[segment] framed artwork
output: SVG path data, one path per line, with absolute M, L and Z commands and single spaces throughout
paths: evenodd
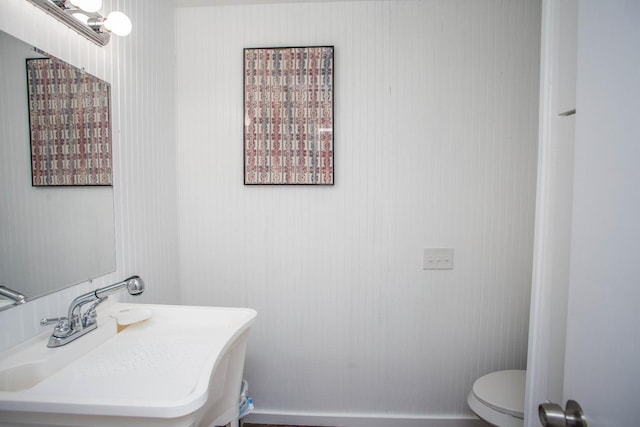
M 287 185 L 334 185 L 334 50 L 333 46 L 303 47 L 245 48 L 244 54 L 244 185 L 282 184 Z
M 55 58 L 27 59 L 27 78 L 32 170 L 32 186 L 112 186 L 112 143 L 110 117 L 110 84 Z

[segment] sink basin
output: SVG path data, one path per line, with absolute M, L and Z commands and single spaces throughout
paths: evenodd
M 24 423 L 31 425 L 120 425 L 199 426 L 224 425 L 238 419 L 238 403 L 248 332 L 257 312 L 247 309 L 129 304 L 115 303 L 98 307 L 98 329 L 60 348 L 46 348 L 50 330 L 0 354 L 0 426 Z M 150 318 L 127 326 L 120 331 L 113 314 L 143 309 L 150 313 Z
M 48 339 L 51 334 L 50 328 L 33 339 L 10 349 L 0 354 L 0 393 L 3 397 L 5 392 L 16 392 L 31 388 L 36 385 L 106 341 L 116 335 L 116 321 L 101 323 L 100 327 L 85 336 L 86 340 L 77 340 L 77 346 L 68 345 L 55 349 L 47 348 Z

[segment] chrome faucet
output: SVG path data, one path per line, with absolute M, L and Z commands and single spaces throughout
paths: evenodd
M 108 296 L 126 287 L 127 291 L 132 295 L 140 295 L 144 290 L 145 285 L 142 279 L 138 276 L 132 276 L 120 282 L 86 293 L 75 298 L 70 304 L 67 317 L 55 318 L 44 318 L 39 322 L 43 326 L 54 323 L 57 323 L 50 338 L 47 347 L 53 348 L 62 346 L 76 339 L 97 328 L 97 318 L 96 307 L 108 298 Z M 89 303 L 94 303 L 82 314 L 82 306 Z

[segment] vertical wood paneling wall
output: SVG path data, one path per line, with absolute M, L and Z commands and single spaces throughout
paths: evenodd
M 174 84 L 175 80 L 174 53 L 174 10 L 170 4 L 148 0 L 128 1 L 105 0 L 103 11 L 122 10 L 132 19 L 134 28 L 131 35 L 124 38 L 113 37 L 107 47 L 98 47 L 24 0 L 4 0 L 0 17 L 0 29 L 75 65 L 83 68 L 112 84 L 112 100 L 114 164 L 114 199 L 117 270 L 113 273 L 12 309 L 0 312 L 0 350 L 43 331 L 38 322 L 41 317 L 54 317 L 64 314 L 73 298 L 83 292 L 121 280 L 132 274 L 141 274 L 147 285 L 145 293 L 135 301 L 174 303 L 178 301 L 177 214 L 175 146 Z M 2 126 L 0 137 L 4 140 L 12 135 L 10 126 Z
M 525 367 L 531 270 L 537 146 L 540 2 L 495 0 L 396 1 L 301 3 L 184 8 L 176 10 L 178 177 L 181 293 L 183 303 L 251 307 L 259 312 L 249 345 L 245 374 L 257 407 L 253 420 L 286 421 L 301 415 L 425 419 L 469 416 L 465 398 L 476 378 L 493 370 Z M 242 48 L 297 45 L 335 45 L 335 187 L 242 186 Z M 426 247 L 455 247 L 454 271 L 422 271 L 422 250 Z

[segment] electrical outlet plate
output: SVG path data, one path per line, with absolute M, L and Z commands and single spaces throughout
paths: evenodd
M 423 270 L 449 270 L 453 269 L 454 252 L 454 248 L 424 248 L 423 255 Z

